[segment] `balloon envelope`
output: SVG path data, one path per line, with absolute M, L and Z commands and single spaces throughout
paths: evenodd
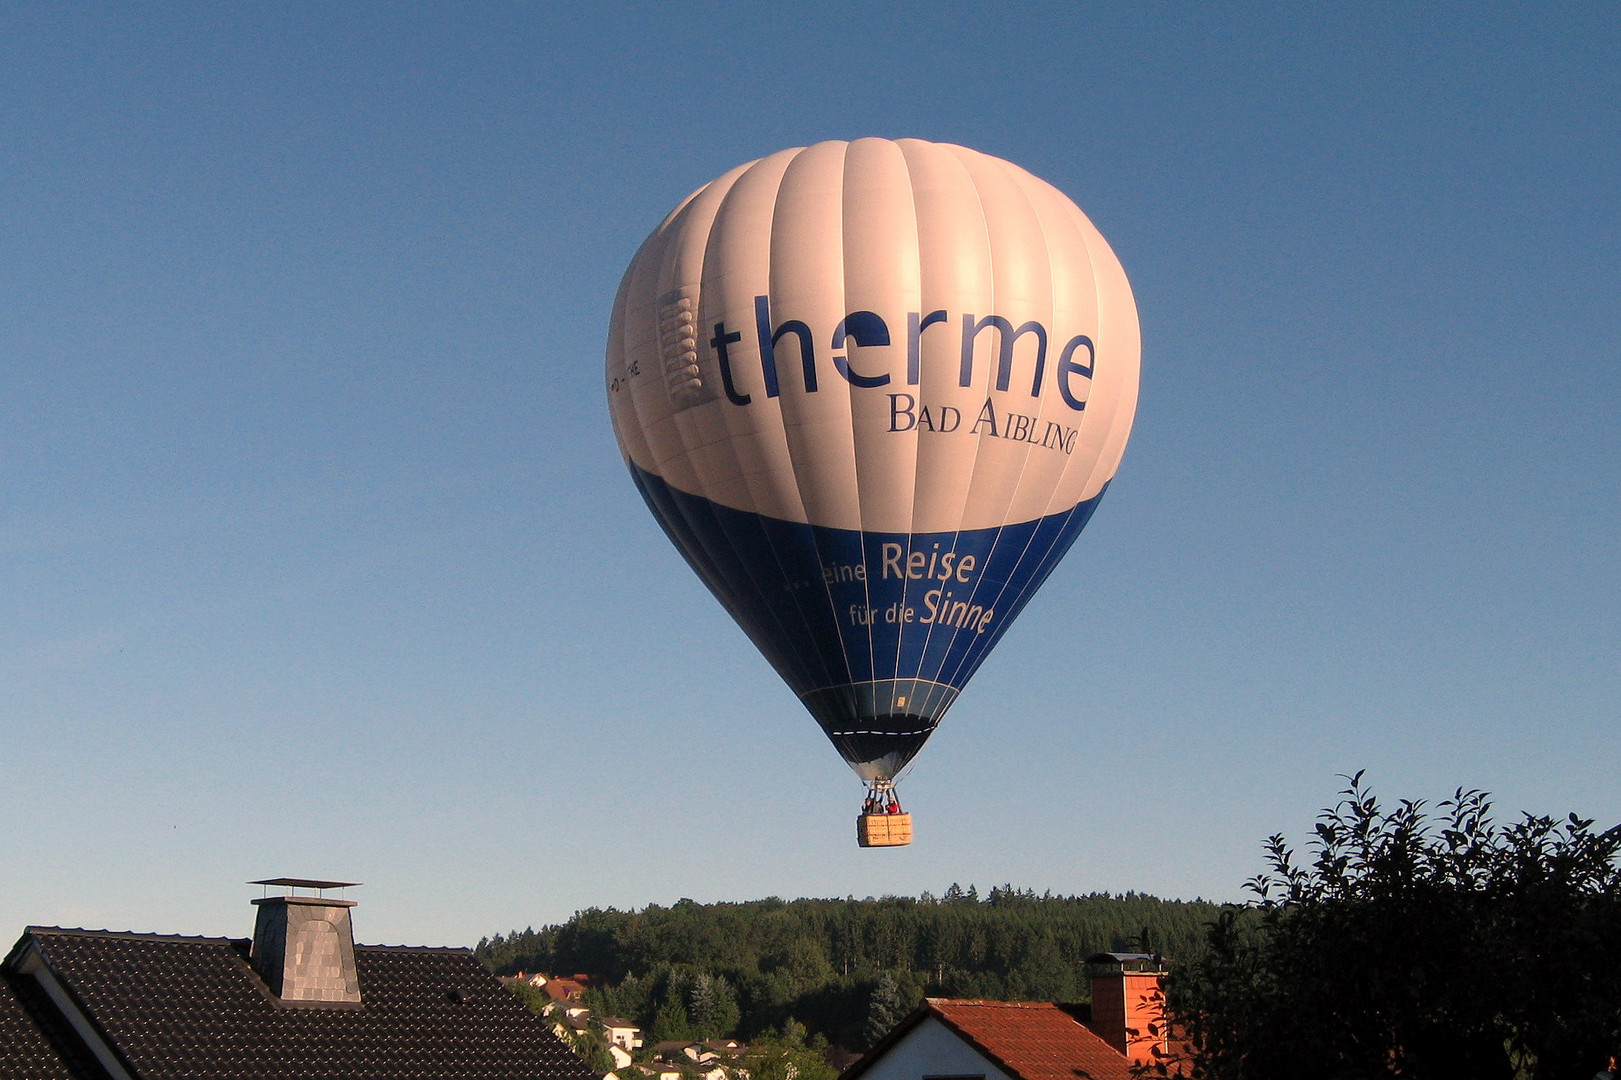
M 1114 474 L 1129 434 L 1137 395 L 1140 340 L 1135 306 L 1121 265 L 1089 220 L 1058 190 L 1005 161 L 949 144 L 863 139 L 787 150 L 733 169 L 684 200 L 644 243 L 624 276 L 613 310 L 605 371 L 614 428 L 636 485 L 670 538 L 865 781 L 889 779 L 915 755 L 960 691 L 1081 531 Z

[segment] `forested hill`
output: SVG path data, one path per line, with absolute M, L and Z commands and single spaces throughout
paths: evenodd
M 641 911 L 586 909 L 562 924 L 486 938 L 477 945 L 477 956 L 495 972 L 589 973 L 600 987 L 595 1007 L 636 1020 L 660 1039 L 733 1035 L 746 1039 L 794 1020 L 842 1046 L 864 1046 L 876 999 L 894 997 L 906 1008 L 924 996 L 1073 1001 L 1085 999 L 1084 958 L 1099 951 L 1154 951 L 1174 960 L 1198 955 L 1218 906 L 1201 901 L 1169 901 L 1135 893 L 1057 896 L 1003 886 L 985 896 L 953 885 L 943 896 L 811 899 L 702 904 L 684 899 L 670 907 L 651 906 Z

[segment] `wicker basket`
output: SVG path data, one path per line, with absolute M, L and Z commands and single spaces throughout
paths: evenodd
M 912 841 L 912 819 L 909 813 L 893 814 L 864 814 L 857 817 L 857 839 L 860 847 L 888 847 L 909 845 Z

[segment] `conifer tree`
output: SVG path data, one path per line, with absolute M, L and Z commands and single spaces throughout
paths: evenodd
M 892 973 L 885 972 L 878 981 L 869 1000 L 864 1035 L 868 1046 L 873 1045 L 892 1029 L 910 1011 L 902 996 L 898 982 Z

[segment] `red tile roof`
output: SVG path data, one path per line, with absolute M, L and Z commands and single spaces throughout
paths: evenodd
M 1011 1074 L 1029 1080 L 1128 1080 L 1131 1076 L 1127 1058 L 1053 1002 L 1010 1002 L 930 999 L 929 1004 L 933 1012 L 954 1031 L 967 1038 Z
M 577 1001 L 581 999 L 586 988 L 578 978 L 573 978 L 558 976 L 550 979 L 544 984 L 544 991 L 555 1001 Z
M 932 1015 L 1009 1075 L 1024 1080 L 1131 1080 L 1128 1059 L 1072 1016 L 1063 1006 L 1049 1002 L 1012 1002 L 931 998 L 843 1075 L 842 1080 L 854 1080 L 900 1040 L 900 1035 Z

